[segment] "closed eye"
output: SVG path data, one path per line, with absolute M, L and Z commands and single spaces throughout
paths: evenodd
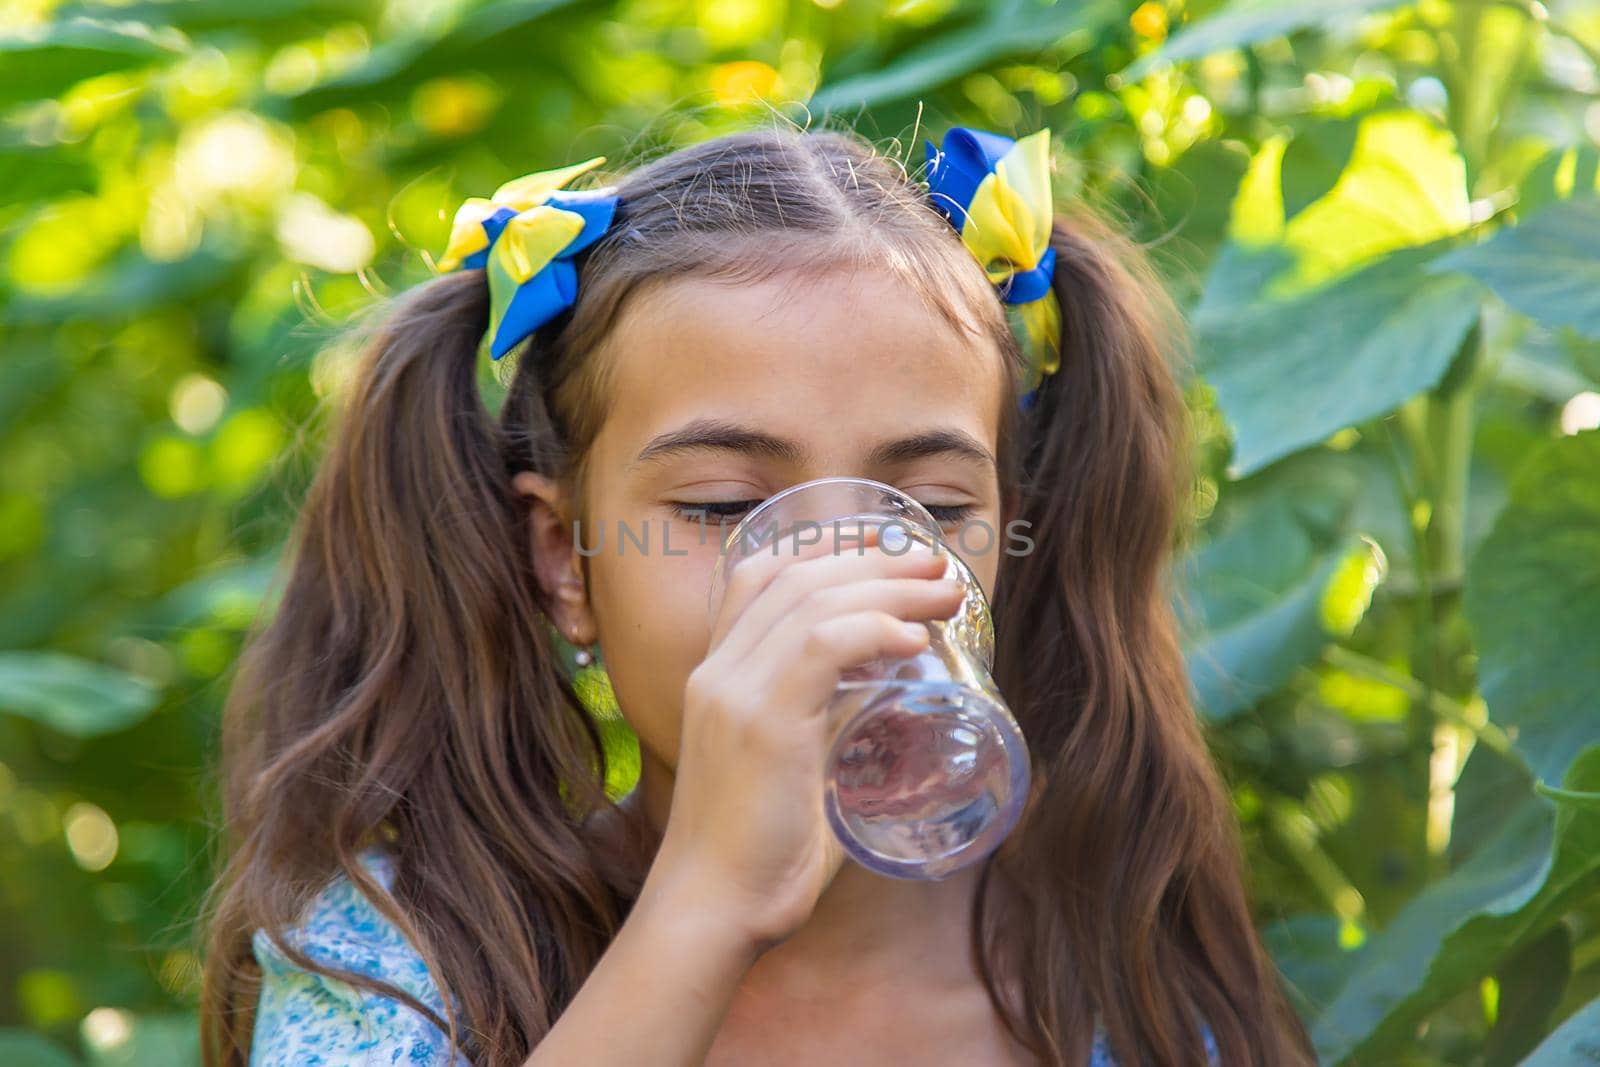
M 668 506 L 677 515 L 689 521 L 700 522 L 737 520 L 760 504 L 762 500 L 743 500 L 739 501 L 697 503 L 681 502 L 669 502 Z M 941 505 L 923 504 L 931 516 L 942 525 L 954 525 L 965 521 L 975 509 L 975 505 Z

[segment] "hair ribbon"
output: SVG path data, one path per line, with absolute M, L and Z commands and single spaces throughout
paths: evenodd
M 1051 284 L 1057 254 L 1049 243 L 1054 212 L 1050 175 L 1050 132 L 1046 127 L 1017 140 L 968 127 L 954 127 L 946 132 L 940 149 L 927 141 L 927 179 L 932 205 L 949 220 L 999 293 L 1028 362 L 1023 407 L 1029 406 L 1043 377 L 1059 370 L 1061 309 Z
M 472 197 L 464 201 L 455 213 L 447 246 L 437 265 L 443 273 L 459 269 L 485 269 L 492 302 L 488 332 L 491 358 L 497 360 L 547 322 L 575 303 L 579 280 L 571 257 L 594 242 L 610 227 L 619 198 L 610 187 L 595 190 L 559 191 L 570 181 L 606 161 L 604 155 L 566 167 L 527 174 L 502 184 L 490 198 Z

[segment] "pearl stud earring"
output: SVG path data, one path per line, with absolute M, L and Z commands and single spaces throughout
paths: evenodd
M 591 665 L 594 661 L 595 657 L 589 648 L 581 648 L 576 651 L 574 658 L 576 665 L 580 667 L 586 667 Z

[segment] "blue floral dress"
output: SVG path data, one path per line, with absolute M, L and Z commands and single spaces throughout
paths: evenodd
M 396 999 L 360 989 L 347 982 L 306 971 L 290 961 L 260 930 L 253 937 L 253 951 L 263 973 L 252 1043 L 250 1067 L 355 1067 L 369 1065 L 424 1067 L 469 1067 L 469 1061 L 457 1051 L 452 1057 L 446 1033 L 419 1012 Z M 444 1017 L 445 1004 L 421 957 L 401 933 L 349 880 L 341 876 L 318 895 L 301 922 L 287 933 L 289 941 L 317 962 L 386 982 L 409 993 Z M 392 887 L 392 858 L 375 848 L 362 854 L 362 862 L 386 889 Z M 1096 1033 L 1088 1067 L 1117 1067 L 1103 1031 Z M 1212 1064 L 1218 1059 L 1209 1029 L 1204 1035 Z
M 414 1008 L 392 997 L 375 994 L 344 981 L 306 971 L 290 961 L 259 929 L 253 937 L 253 951 L 263 974 L 252 1042 L 250 1067 L 355 1067 L 359 1065 L 411 1065 L 415 1067 L 468 1067 L 469 1061 L 459 1053 L 451 1058 L 446 1033 Z M 343 875 L 321 893 L 286 939 L 317 962 L 386 982 L 410 994 L 444 1017 L 445 1005 L 421 958 L 401 932 Z M 388 889 L 392 886 L 392 860 L 383 851 L 372 850 L 361 855 L 366 868 Z

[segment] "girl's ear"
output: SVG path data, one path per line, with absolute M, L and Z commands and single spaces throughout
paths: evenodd
M 529 504 L 530 549 L 534 571 L 551 613 L 551 620 L 563 636 L 574 645 L 587 646 L 599 638 L 590 606 L 584 571 L 575 540 L 576 529 L 571 518 L 574 512 L 566 490 L 561 483 L 537 472 L 524 469 L 512 478 L 513 487 Z

